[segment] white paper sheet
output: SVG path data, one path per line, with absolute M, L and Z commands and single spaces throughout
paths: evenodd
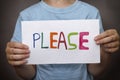
M 31 52 L 30 54 L 30 58 L 28 58 L 28 64 L 60 64 L 79 63 L 99 63 L 100 61 L 100 46 L 95 44 L 94 37 L 99 34 L 99 20 L 50 20 L 48 21 L 22 21 L 22 42 L 27 45 L 28 45 Z

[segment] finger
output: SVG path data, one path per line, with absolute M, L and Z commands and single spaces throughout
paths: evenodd
M 26 45 L 21 43 L 15 42 L 9 42 L 8 41 L 7 46 L 11 48 L 17 48 L 26 49 L 30 48 Z
M 106 37 L 108 37 L 112 35 L 115 35 L 117 33 L 116 30 L 112 29 L 111 30 L 107 30 L 99 35 L 95 37 L 95 39 L 96 41 L 102 39 Z
M 14 48 L 10 48 L 7 52 L 12 54 L 15 53 L 15 54 L 19 54 L 22 53 L 20 54 L 25 53 L 30 53 L 30 50 L 28 49 L 22 49 Z
M 27 62 L 27 60 L 23 60 L 21 61 L 8 61 L 10 65 L 11 64 L 12 66 L 16 66 L 25 65 Z
M 17 60 L 15 61 L 22 60 L 28 58 L 29 58 L 29 54 L 25 54 L 27 55 L 11 55 L 7 56 L 9 60 Z
M 117 37 L 113 35 L 112 36 L 106 37 L 96 41 L 97 44 L 103 44 L 115 41 L 117 40 Z
M 109 43 L 102 45 L 106 48 L 114 48 L 119 47 L 119 42 L 117 41 Z
M 117 52 L 116 51 L 120 48 L 118 47 L 114 48 L 104 48 L 105 51 L 111 53 Z

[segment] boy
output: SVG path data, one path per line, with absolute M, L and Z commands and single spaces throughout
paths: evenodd
M 26 80 L 30 80 L 34 78 L 36 80 L 93 80 L 93 76 L 97 76 L 106 68 L 109 61 L 110 56 L 106 53 L 111 53 L 116 51 L 117 50 L 118 50 L 120 42 L 119 41 L 119 36 L 116 31 L 116 30 L 111 29 L 104 32 L 102 26 L 100 28 L 101 34 L 95 37 L 96 44 L 101 45 L 101 63 L 99 64 L 87 64 L 89 65 L 83 64 L 64 64 L 38 65 L 23 65 L 27 63 L 27 62 L 25 59 L 29 57 L 30 53 L 29 49 L 27 45 L 21 43 L 21 21 L 25 21 L 42 20 L 71 20 L 90 19 L 99 19 L 101 22 L 99 12 L 97 9 L 90 5 L 80 1 L 76 0 L 42 0 L 42 1 L 26 9 L 20 13 L 16 26 L 14 34 L 10 43 L 7 44 L 7 46 L 6 50 L 8 62 L 12 65 L 13 65 L 17 73 L 21 78 Z

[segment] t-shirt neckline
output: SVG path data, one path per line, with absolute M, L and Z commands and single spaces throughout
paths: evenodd
M 64 8 L 57 8 L 49 5 L 42 0 L 40 3 L 41 6 L 48 11 L 55 13 L 65 13 L 75 10 L 78 6 L 80 1 L 77 0 L 72 4 L 71 5 Z

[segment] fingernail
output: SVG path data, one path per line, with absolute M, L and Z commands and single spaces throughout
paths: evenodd
M 24 48 L 28 49 L 29 47 L 28 46 L 24 46 Z
M 95 37 L 94 40 L 97 40 L 97 37 Z
M 30 50 L 26 50 L 26 53 L 30 53 Z
M 26 64 L 28 61 L 29 60 L 25 60 Z
M 96 41 L 97 44 L 99 44 L 99 41 Z

